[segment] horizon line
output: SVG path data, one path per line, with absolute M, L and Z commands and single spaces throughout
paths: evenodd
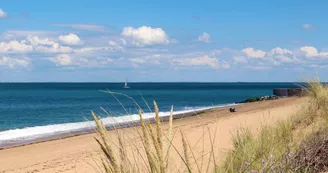
M 307 83 L 304 81 L 287 81 L 289 82 L 283 81 L 245 81 L 240 81 L 226 82 L 228 81 L 222 82 L 223 81 L 219 82 L 212 81 L 214 82 L 204 81 L 141 81 L 135 82 L 137 81 L 127 82 L 129 83 Z M 109 82 L 105 81 L 97 82 L 79 81 L 75 82 L 57 81 L 44 81 L 36 82 L 38 81 L 24 82 L 20 82 L 17 81 L 13 82 L 0 82 L 0 84 L 17 83 L 125 83 L 125 81 L 117 82 Z M 326 80 L 325 82 L 321 82 L 323 83 L 327 83 Z

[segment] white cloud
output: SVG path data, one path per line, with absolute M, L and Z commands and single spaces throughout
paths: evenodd
M 73 49 L 69 47 L 60 45 L 61 44 L 56 43 L 55 44 L 48 46 L 44 45 L 40 45 L 35 47 L 34 48 L 36 52 L 47 53 L 68 53 L 73 51 Z
M 250 65 L 246 67 L 253 70 L 264 70 L 271 69 L 271 67 L 267 66 L 262 66 Z
M 246 48 L 241 51 L 246 54 L 248 57 L 253 58 L 261 58 L 265 57 L 266 54 L 267 53 L 261 50 L 255 50 L 252 48 Z
M 110 47 L 86 47 L 82 48 L 76 49 L 73 51 L 76 53 L 91 53 L 97 51 L 105 51 L 112 50 L 112 48 Z
M 291 63 L 298 62 L 300 61 L 296 58 L 292 58 L 282 55 L 278 55 L 274 57 L 276 59 L 282 62 L 283 62 Z
M 6 42 L 0 42 L 0 52 L 3 53 L 24 53 L 33 51 L 33 49 L 32 45 L 30 45 L 26 44 L 26 40 L 19 41 L 13 40 L 14 41 Z
M 114 41 L 111 41 L 111 40 L 107 43 L 111 46 L 117 46 L 119 44 Z
M 0 59 L 0 66 L 4 66 L 10 69 L 27 68 L 31 65 L 30 64 L 29 58 L 21 58 L 23 59 L 15 58 L 10 58 L 5 56 L 1 58 Z
M 142 58 L 129 58 L 129 61 L 133 63 L 142 64 L 146 63 L 148 61 L 146 59 Z
M 121 46 L 117 44 L 119 43 L 110 41 L 108 44 L 109 44 L 109 46 L 97 47 L 84 47 L 72 50 L 74 51 L 72 52 L 79 53 L 86 53 L 103 52 L 109 52 L 124 51 L 124 48 Z
M 317 49 L 317 48 L 310 46 L 303 46 L 305 47 L 301 47 L 300 50 L 306 57 L 312 59 L 310 58 L 315 58 L 324 59 L 328 58 L 328 52 L 319 52 Z
M 4 18 L 8 17 L 6 12 L 4 12 L 1 8 L 0 11 L 0 18 Z
M 212 68 L 230 68 L 230 66 L 226 61 L 218 62 L 220 61 L 216 58 L 211 58 L 207 56 L 204 56 L 196 58 L 191 58 L 179 59 L 171 60 L 171 63 L 176 64 L 182 66 L 208 66 Z
M 302 28 L 306 30 L 311 30 L 316 29 L 316 27 L 310 24 L 304 24 L 303 23 Z
M 234 63 L 235 64 L 247 64 L 248 62 L 247 58 L 242 56 L 235 56 L 233 57 Z
M 80 38 L 75 34 L 71 34 L 73 33 L 66 35 L 62 35 L 58 37 L 59 41 L 63 43 L 63 44 L 72 45 L 77 45 L 82 44 L 82 42 Z
M 157 65 L 162 63 L 159 60 L 161 56 L 160 54 L 152 54 L 154 55 L 141 57 L 129 58 L 128 60 L 133 63 L 136 64 L 145 64 L 147 63 Z
M 76 29 L 84 30 L 93 31 L 105 31 L 106 29 L 106 27 L 102 25 L 86 24 L 53 24 L 56 26 L 70 27 Z
M 132 44 L 139 46 L 150 45 L 162 44 L 166 44 L 170 43 L 168 36 L 163 29 L 159 28 L 152 28 L 147 26 L 143 26 L 138 28 L 128 27 L 124 27 L 124 28 L 121 34 L 123 36 L 132 38 Z
M 71 55 L 67 54 L 61 54 L 49 59 L 56 64 L 56 66 L 67 66 L 86 67 L 102 67 L 109 64 L 113 62 L 113 59 L 109 58 L 100 58 L 90 59 L 83 57 L 72 57 Z
M 40 38 L 37 36 L 33 36 L 29 35 L 27 38 L 27 42 L 28 40 L 33 46 L 44 45 L 52 45 L 56 44 L 56 43 L 48 38 Z
M 328 52 L 321 52 L 320 51 L 319 56 L 324 57 L 328 57 Z
M 112 64 L 114 60 L 110 58 L 104 58 L 100 59 L 97 59 L 93 61 L 90 61 L 88 62 L 91 67 L 101 67 L 105 66 L 109 64 Z
M 122 45 L 126 45 L 127 44 L 125 40 L 125 39 L 120 38 L 120 40 L 122 43 Z
M 277 48 L 273 48 L 269 53 L 269 54 L 274 55 L 285 55 L 286 54 L 293 55 L 293 52 L 287 49 L 279 48 L 281 47 L 275 47 Z
M 32 52 L 41 53 L 64 53 L 73 52 L 72 48 L 65 46 L 60 45 L 60 44 L 53 41 L 48 38 L 40 38 L 37 36 L 28 36 L 26 39 L 28 40 L 23 40 L 19 41 L 15 40 L 7 42 L 0 42 L 0 53 L 28 53 Z
M 225 69 L 229 69 L 230 68 L 230 64 L 227 62 L 223 60 L 223 61 L 220 62 L 221 68 Z
M 120 38 L 120 40 L 116 42 L 111 40 L 109 42 L 108 40 L 109 49 L 113 51 L 125 51 L 125 49 L 120 45 L 125 45 L 126 43 L 122 41 L 123 39 L 121 40 Z
M 289 63 L 297 64 L 301 62 L 301 60 L 297 58 L 294 52 L 290 50 L 284 48 L 278 47 L 276 47 L 271 49 L 271 50 L 267 52 L 260 50 L 256 50 L 253 48 L 247 48 L 242 50 L 241 52 L 247 56 L 245 57 L 237 53 L 233 53 L 237 56 L 233 56 L 233 60 L 234 64 L 240 64 L 244 66 L 242 67 L 245 67 L 256 70 L 260 70 L 272 68 L 272 67 L 277 66 L 283 65 Z
M 59 54 L 61 55 L 57 55 L 57 56 L 50 59 L 50 60 L 56 64 L 56 66 L 66 66 L 71 65 L 72 61 L 72 57 L 70 55 L 66 54 Z
M 279 62 L 275 62 L 276 65 L 280 65 L 280 62 L 286 63 L 297 63 L 301 61 L 299 59 L 295 57 L 293 52 L 287 49 L 279 48 L 281 47 L 277 47 L 275 48 L 274 48 L 269 52 L 266 54 L 270 57 L 268 58 L 273 58 L 274 60 L 278 60 Z
M 205 43 L 209 43 L 210 41 L 210 34 L 209 34 L 205 32 L 201 35 L 199 36 L 198 37 L 198 41 L 205 42 Z
M 305 56 L 307 57 L 311 57 L 309 58 L 314 57 L 315 57 L 319 55 L 319 54 L 316 48 L 315 47 L 307 46 L 303 46 L 305 47 L 301 47 L 300 49 L 304 54 L 305 52 Z

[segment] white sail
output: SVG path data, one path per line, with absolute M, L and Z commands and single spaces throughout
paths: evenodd
M 130 88 L 127 83 L 127 77 L 124 85 L 124 88 Z

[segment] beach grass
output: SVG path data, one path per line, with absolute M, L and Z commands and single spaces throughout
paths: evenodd
M 137 146 L 128 155 L 123 136 L 118 134 L 118 144 L 115 143 L 108 134 L 106 129 L 95 113 L 91 112 L 97 126 L 97 130 L 99 135 L 96 139 L 105 157 L 102 160 L 103 167 L 105 172 L 121 173 L 136 172 L 152 172 L 156 173 L 177 172 L 226 172 L 230 173 L 239 172 L 312 172 L 327 170 L 328 163 L 324 162 L 319 164 L 320 159 L 313 160 L 316 156 L 317 146 L 310 142 L 315 138 L 317 144 L 321 144 L 319 149 L 322 150 L 325 146 L 328 135 L 327 129 L 328 121 L 328 89 L 318 78 L 313 81 L 309 81 L 304 87 L 308 101 L 305 105 L 292 116 L 285 120 L 281 120 L 274 124 L 269 125 L 263 124 L 259 132 L 255 134 L 250 131 L 247 127 L 240 127 L 232 134 L 233 149 L 227 152 L 222 162 L 218 163 L 217 152 L 215 149 L 215 135 L 211 134 L 210 130 L 204 131 L 203 135 L 208 135 L 210 142 L 210 150 L 206 153 L 202 152 L 203 148 L 196 148 L 191 145 L 186 136 L 184 131 L 178 127 L 182 146 L 175 146 L 172 141 L 176 136 L 177 132 L 173 130 L 173 107 L 172 107 L 169 120 L 169 130 L 161 129 L 158 106 L 154 101 L 155 119 L 155 125 L 153 126 L 143 118 L 141 109 L 139 111 L 141 130 L 135 129 L 136 133 L 140 137 L 142 144 L 141 148 Z M 171 155 L 177 154 L 179 159 L 174 162 L 181 162 L 181 167 L 175 167 L 171 161 Z M 305 147 L 311 152 L 308 161 L 300 159 L 306 157 L 302 151 Z
M 182 145 L 182 151 L 179 151 L 178 147 L 173 145 L 172 142 L 174 136 L 173 127 L 173 106 L 170 112 L 169 123 L 169 129 L 164 133 L 160 125 L 161 124 L 159 114 L 159 110 L 156 102 L 154 102 L 155 118 L 155 128 L 148 122 L 143 119 L 142 110 L 139 111 L 141 131 L 135 130 L 142 141 L 142 150 L 136 146 L 136 151 L 133 155 L 144 160 L 143 164 L 138 165 L 139 161 L 134 156 L 134 161 L 126 155 L 126 149 L 123 143 L 124 140 L 121 135 L 117 135 L 119 143 L 119 145 L 115 145 L 108 135 L 107 131 L 105 127 L 94 112 L 91 113 L 97 126 L 98 136 L 96 139 L 105 157 L 102 161 L 103 169 L 107 172 L 123 173 L 128 172 L 154 172 L 163 173 L 170 172 L 174 169 L 170 165 L 170 155 L 174 152 L 178 155 L 183 166 L 179 168 L 188 172 L 193 172 L 193 168 L 197 167 L 197 171 L 201 171 L 197 160 L 192 151 L 192 147 L 184 135 L 183 131 L 180 130 Z
M 221 167 L 221 172 L 305 172 L 316 172 L 316 167 L 315 163 L 304 162 L 302 165 L 295 166 L 295 160 L 300 159 L 292 156 L 296 153 L 300 152 L 300 145 L 310 137 L 327 128 L 327 119 L 328 113 L 327 109 L 328 105 L 328 88 L 321 83 L 317 78 L 316 80 L 308 82 L 304 88 L 309 99 L 308 103 L 306 104 L 292 116 L 286 120 L 282 121 L 278 121 L 275 125 L 266 125 L 262 126 L 259 135 L 254 135 L 247 129 L 239 129 L 232 138 L 234 146 L 234 149 L 229 152 L 226 159 Z M 328 137 L 328 133 L 324 135 Z

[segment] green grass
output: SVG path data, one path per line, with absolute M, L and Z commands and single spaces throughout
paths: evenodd
M 127 148 L 124 144 L 124 137 L 117 132 L 118 144 L 114 143 L 113 137 L 108 135 L 107 131 L 102 123 L 92 111 L 92 114 L 96 123 L 99 136 L 96 140 L 100 146 L 104 154 L 103 163 L 103 170 L 108 173 L 151 172 L 156 173 L 179 172 L 225 172 L 229 173 L 242 172 L 313 172 L 310 166 L 301 165 L 296 168 L 290 153 L 297 153 L 300 148 L 300 143 L 319 131 L 321 129 L 327 129 L 328 119 L 328 91 L 327 87 L 320 83 L 319 78 L 313 81 L 309 81 L 305 87 L 309 102 L 292 116 L 286 120 L 280 121 L 273 125 L 263 125 L 258 135 L 252 134 L 248 128 L 241 127 L 232 135 L 233 148 L 227 154 L 223 162 L 219 164 L 216 157 L 215 144 L 216 139 L 212 138 L 210 130 L 204 131 L 203 137 L 208 132 L 210 143 L 210 152 L 201 154 L 204 148 L 196 148 L 189 143 L 183 131 L 179 130 L 182 142 L 182 146 L 175 146 L 172 142 L 175 137 L 176 132 L 173 132 L 173 109 L 172 107 L 169 123 L 169 129 L 165 130 L 161 128 L 157 105 L 154 101 L 155 119 L 155 123 L 154 127 L 142 118 L 142 110 L 139 111 L 141 128 L 135 130 L 142 143 L 141 148 L 136 145 L 132 152 L 128 153 Z M 173 161 L 182 163 L 180 167 L 175 167 L 171 160 L 173 154 L 178 155 L 179 160 Z

